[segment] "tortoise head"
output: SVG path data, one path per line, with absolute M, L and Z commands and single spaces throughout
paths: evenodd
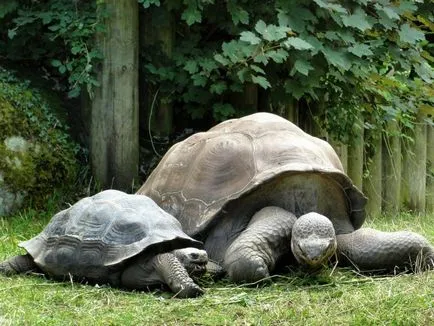
M 173 251 L 174 254 L 186 269 L 190 276 L 194 276 L 198 277 L 202 275 L 206 272 L 206 268 L 208 261 L 208 256 L 206 251 L 204 250 L 192 247 L 185 248 L 179 249 Z
M 315 268 L 327 263 L 330 257 L 335 253 L 337 247 L 336 234 L 332 222 L 326 217 L 317 213 L 312 212 L 307 214 L 300 216 L 293 225 L 291 241 L 291 248 L 294 255 L 298 262 L 303 265 L 307 265 L 308 267 Z

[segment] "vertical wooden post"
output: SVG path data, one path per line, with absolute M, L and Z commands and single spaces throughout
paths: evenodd
M 243 86 L 243 90 L 241 94 L 241 92 L 237 92 L 229 96 L 228 100 L 233 107 L 237 110 L 242 110 L 242 112 L 246 112 L 246 114 L 250 114 L 258 111 L 259 97 L 259 90 L 257 85 L 253 83 L 245 83 Z M 260 107 L 259 109 L 262 111 L 267 111 L 267 107 Z
M 364 133 L 362 117 L 360 117 L 360 125 L 354 126 L 355 130 L 355 135 L 351 141 L 348 147 L 348 175 L 356 186 L 360 189 L 362 189 L 363 179 L 363 166 L 364 144 Z
M 372 145 L 374 152 L 368 163 L 365 159 L 365 165 L 367 170 L 367 174 L 363 181 L 363 190 L 368 199 L 366 207 L 366 211 L 369 216 L 377 217 L 381 215 L 382 203 L 382 139 L 381 130 L 376 130 L 378 131 L 371 132 Z
M 241 104 L 243 109 L 245 109 L 249 112 L 257 112 L 258 108 L 258 84 L 248 83 L 244 85 L 243 97 L 242 98 L 243 103 Z
M 173 108 L 172 104 L 165 93 L 159 89 L 159 85 L 151 85 L 145 81 L 144 92 L 145 96 L 141 99 L 143 110 L 141 124 L 150 130 L 152 136 L 167 137 L 172 133 L 173 123 Z M 168 59 L 172 58 L 175 36 L 174 21 L 171 13 L 163 7 L 150 6 L 142 15 L 141 24 L 141 35 L 142 43 L 147 46 L 160 46 L 160 50 Z M 158 20 L 158 26 L 152 22 Z M 146 76 L 143 77 L 146 81 Z
M 413 141 L 403 143 L 407 145 L 403 153 L 403 175 L 401 187 L 401 199 L 403 204 L 409 209 L 418 213 L 425 213 L 426 193 L 426 166 L 427 152 L 426 141 L 427 139 L 426 126 L 422 116 L 418 115 L 416 118 L 412 133 Z
M 401 147 L 399 131 L 399 124 L 395 121 L 392 120 L 386 123 L 386 134 L 383 138 L 383 144 L 382 148 L 383 156 L 383 196 L 382 194 L 383 200 L 382 208 L 384 212 L 394 215 L 398 214 L 400 207 L 400 192 L 402 168 L 401 157 Z
M 403 138 L 401 141 L 402 163 L 401 171 L 400 196 L 400 202 L 402 207 L 410 208 L 408 204 L 410 200 L 410 191 L 409 180 L 412 176 L 411 166 L 411 162 L 414 158 L 413 143 L 414 139 L 412 140 L 407 139 Z M 411 137 L 414 135 L 407 135 Z
M 280 105 L 279 110 L 281 115 L 288 120 L 297 125 L 299 124 L 299 112 L 298 103 L 295 99 L 289 98 L 285 103 L 285 104 Z
M 427 162 L 426 170 L 427 168 L 426 189 L 426 212 L 433 213 L 434 211 L 434 127 L 431 125 L 427 125 L 427 139 L 426 143 L 427 153 L 427 159 L 426 164 Z
M 348 173 L 348 146 L 345 144 L 341 142 L 331 139 L 329 139 L 329 142 L 332 146 L 336 152 L 339 157 L 345 172 L 346 173 Z
M 123 0 L 106 0 L 98 2 L 99 9 L 107 11 L 109 15 L 105 20 L 106 30 L 97 36 L 97 43 L 104 57 L 98 73 L 100 87 L 96 89 L 92 103 L 90 129 L 90 154 L 93 174 L 99 183 L 105 188 L 112 187 L 130 192 L 134 183 L 138 176 L 139 151 L 138 136 L 138 7 L 137 1 Z
M 327 132 L 323 128 L 320 123 L 321 119 L 324 117 L 326 109 L 323 102 L 319 102 L 310 104 L 308 103 L 303 103 L 304 105 L 303 109 L 304 121 L 302 121 L 302 129 L 313 136 L 326 140 L 328 137 Z

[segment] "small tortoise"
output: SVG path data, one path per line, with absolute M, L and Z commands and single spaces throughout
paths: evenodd
M 197 133 L 171 147 L 137 193 L 149 196 L 161 207 L 179 220 L 187 234 L 203 242 L 209 258 L 221 264 L 233 281 L 255 281 L 268 276 L 282 260 L 294 255 L 299 263 L 313 267 L 321 266 L 336 253 L 339 263 L 350 264 L 363 271 L 372 270 L 392 271 L 396 266 L 401 267 L 414 262 L 422 253 L 424 267 L 433 266 L 434 249 L 423 236 L 410 232 L 383 232 L 361 227 L 365 219 L 364 207 L 367 199 L 352 183 L 344 171 L 338 156 L 327 142 L 309 135 L 290 122 L 274 114 L 263 112 L 223 122 L 205 132 Z
M 194 297 L 203 293 L 202 289 L 190 278 L 189 274 L 204 272 L 208 260 L 206 252 L 201 249 L 202 243 L 191 238 L 182 231 L 180 223 L 172 216 L 161 209 L 147 196 L 130 195 L 114 190 L 106 190 L 93 196 L 82 199 L 70 207 L 56 214 L 42 232 L 33 238 L 20 244 L 28 253 L 24 255 L 16 256 L 0 263 L 0 272 L 7 275 L 36 271 L 40 271 L 55 279 L 68 279 L 72 277 L 81 282 L 97 283 L 101 284 L 106 283 L 116 286 L 131 289 L 145 289 L 152 285 L 166 284 L 180 297 Z

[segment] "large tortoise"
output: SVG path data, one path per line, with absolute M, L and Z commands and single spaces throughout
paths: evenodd
M 203 242 L 210 259 L 222 264 L 233 281 L 255 281 L 269 275 L 280 260 L 286 259 L 291 251 L 299 263 L 313 267 L 324 264 L 336 252 L 340 263 L 351 264 L 361 270 L 378 270 L 389 271 L 416 261 L 419 256 L 424 267 L 433 266 L 434 249 L 423 236 L 410 232 L 384 232 L 361 227 L 365 219 L 364 207 L 367 199 L 352 183 L 344 171 L 338 156 L 327 142 L 309 135 L 287 120 L 271 113 L 256 113 L 242 118 L 225 121 L 205 132 L 197 133 L 171 147 L 137 193 L 149 196 L 161 207 L 179 220 L 187 234 Z
M 160 208 L 147 196 L 130 195 L 114 190 L 106 190 L 93 196 L 82 199 L 70 207 L 56 214 L 42 232 L 33 238 L 19 244 L 29 253 L 10 258 L 0 264 L 0 272 L 7 275 L 40 271 L 56 279 L 68 279 L 72 276 L 76 281 L 102 284 L 106 283 L 129 289 L 145 289 L 152 285 L 166 284 L 180 297 L 196 297 L 204 292 L 190 277 L 188 273 L 200 273 L 204 271 L 207 261 L 207 253 L 201 249 L 203 244 L 184 234 L 178 221 Z

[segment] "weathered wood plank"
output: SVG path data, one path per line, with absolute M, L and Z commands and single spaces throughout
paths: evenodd
M 403 175 L 401 187 L 401 200 L 403 205 L 410 210 L 417 213 L 425 213 L 426 193 L 426 170 L 427 148 L 426 144 L 427 138 L 426 125 L 422 116 L 417 116 L 412 130 L 409 134 L 413 140 L 403 142 Z
M 363 181 L 363 166 L 364 144 L 364 131 L 361 125 L 356 125 L 354 133 L 355 134 L 350 141 L 348 148 L 348 175 L 356 186 L 360 189 L 362 189 Z
M 430 212 L 430 213 L 434 212 L 434 127 L 431 125 L 427 125 L 427 138 L 426 145 L 427 151 L 426 168 L 427 172 L 426 181 L 426 212 Z
M 142 82 L 144 86 L 141 92 L 141 126 L 149 132 L 151 136 L 164 137 L 170 136 L 173 131 L 173 106 L 170 99 L 164 92 L 160 90 L 160 85 L 154 85 L 146 82 L 146 76 L 142 76 Z M 152 7 L 145 11 L 141 15 L 141 20 L 140 33 L 141 43 L 148 46 L 159 46 L 162 52 L 169 61 L 172 57 L 173 49 L 175 42 L 175 23 L 172 14 L 164 7 Z M 158 19 L 158 24 L 152 22 Z
M 367 215 L 375 217 L 381 215 L 382 209 L 382 143 L 381 130 L 377 131 L 372 131 L 371 133 L 372 137 L 370 137 L 371 141 L 370 147 L 370 152 L 372 155 L 367 162 L 365 159 L 365 177 L 363 181 L 363 190 L 368 199 L 366 207 Z
M 382 207 L 383 212 L 395 215 L 399 213 L 400 207 L 400 192 L 402 172 L 401 146 L 400 137 L 399 126 L 397 122 L 393 120 L 386 123 L 386 133 L 383 137 L 382 151 L 383 155 L 382 159 L 383 161 L 383 169 L 382 174 L 383 178 L 382 197 L 383 200 Z
M 91 108 L 90 139 L 90 154 L 93 174 L 98 182 L 105 188 L 110 187 L 130 191 L 134 182 L 138 176 L 139 147 L 138 142 L 138 24 L 138 1 L 120 0 L 107 0 L 100 4 L 110 14 L 105 20 L 106 31 L 97 35 L 97 43 L 104 56 L 103 60 L 99 69 L 98 75 L 101 86 L 96 89 Z

